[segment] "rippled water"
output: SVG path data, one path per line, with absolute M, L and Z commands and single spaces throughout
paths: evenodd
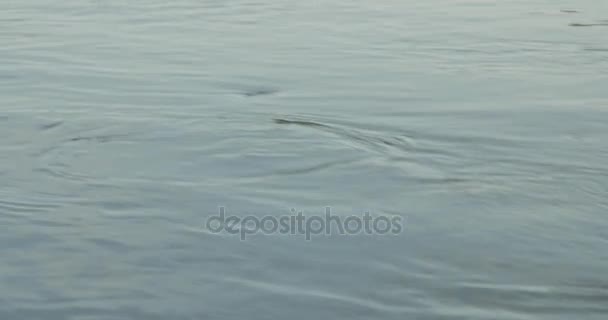
M 608 26 L 608 1 L 495 1 L 483 0 L 379 1 L 315 0 L 154 1 L 8 0 L 0 6 L 0 319 L 347 319 L 605 319 L 608 313 L 608 132 Z M 319 236 L 308 242 L 299 236 L 255 235 L 242 242 L 237 236 L 207 232 L 205 222 L 221 205 L 233 214 L 284 215 L 292 208 L 320 214 L 327 205 L 342 216 L 368 212 L 401 216 L 408 222 L 400 236 Z

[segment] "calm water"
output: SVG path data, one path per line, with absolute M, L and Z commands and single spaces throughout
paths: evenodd
M 399 0 L 378 1 L 212 0 L 147 1 L 5 0 L 0 7 L 0 319 L 571 319 L 606 319 L 608 312 L 608 43 L 608 2 L 596 0 L 565 1 Z M 401 235 L 318 236 L 307 242 L 302 236 L 255 235 L 242 242 L 238 236 L 211 233 L 204 224 L 221 205 L 234 215 L 285 215 L 291 208 L 321 215 L 327 205 L 340 217 L 369 211 L 376 215 L 398 215 L 408 221 Z

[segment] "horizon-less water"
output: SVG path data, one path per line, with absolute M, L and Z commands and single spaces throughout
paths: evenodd
M 608 3 L 601 1 L 491 1 L 487 0 L 375 1 L 242 1 L 75 1 L 25 0 L 0 3 L 0 319 L 461 319 L 605 319 L 608 312 L 608 95 L 606 88 L 608 69 Z M 242 241 L 235 235 L 209 232 L 204 223 L 223 206 L 232 215 L 287 215 L 291 209 L 321 215 L 327 206 L 339 217 L 368 213 L 403 217 L 404 229 L 397 235 L 318 235 L 307 241 L 300 235 L 253 235 Z

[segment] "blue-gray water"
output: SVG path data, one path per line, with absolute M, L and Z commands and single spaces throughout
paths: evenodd
M 0 9 L 0 319 L 606 319 L 608 312 L 608 65 L 608 1 L 549 1 L 431 0 L 427 1 L 273 0 L 86 1 L 78 0 L 3 0 Z M 255 235 L 242 242 L 237 235 L 209 233 L 204 222 L 223 205 L 231 215 L 285 215 L 291 208 L 318 215 L 329 205 L 336 215 L 400 215 L 408 222 L 400 235 L 317 236 L 307 242 L 302 236 Z

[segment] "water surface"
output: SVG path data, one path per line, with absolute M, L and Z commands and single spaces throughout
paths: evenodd
M 5 319 L 331 319 L 605 319 L 608 309 L 608 126 L 608 82 L 607 3 L 599 1 L 444 1 L 269 1 L 127 1 L 25 0 L 0 3 L 0 318 Z M 292 208 L 320 215 L 328 205 L 341 216 L 370 212 L 402 216 L 408 223 L 399 236 L 320 236 L 306 242 L 301 236 L 254 236 L 245 241 L 230 235 L 209 233 L 205 222 L 221 205 L 233 214 L 284 215 Z

